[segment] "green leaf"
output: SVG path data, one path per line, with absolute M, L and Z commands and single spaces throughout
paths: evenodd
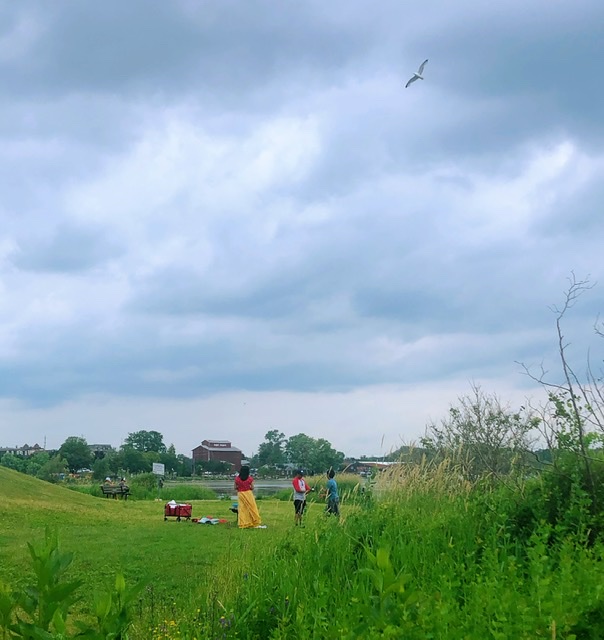
M 52 619 L 52 623 L 56 631 L 64 636 L 66 629 L 66 625 L 61 612 L 58 609 L 54 614 Z
M 125 578 L 124 578 L 123 574 L 117 574 L 115 584 L 115 588 L 118 593 L 124 593 L 124 592 L 126 588 Z
M 385 571 L 392 568 L 389 556 L 389 549 L 382 547 L 377 550 L 377 567 L 383 571 Z

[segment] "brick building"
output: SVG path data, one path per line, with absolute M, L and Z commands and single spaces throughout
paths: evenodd
M 201 444 L 192 450 L 193 461 L 194 465 L 200 462 L 214 461 L 230 463 L 233 470 L 238 471 L 241 465 L 243 456 L 242 452 L 238 447 L 233 447 L 230 441 L 220 440 L 203 440 Z

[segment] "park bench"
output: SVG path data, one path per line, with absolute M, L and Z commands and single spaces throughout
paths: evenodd
M 112 497 L 115 499 L 123 497 L 126 500 L 130 491 L 128 486 L 124 485 L 123 486 L 117 485 L 118 486 L 110 485 L 101 485 L 101 491 L 105 497 Z

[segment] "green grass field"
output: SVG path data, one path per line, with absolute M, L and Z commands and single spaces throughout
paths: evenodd
M 237 580 L 243 573 L 247 562 L 270 542 L 274 543 L 292 529 L 293 512 L 291 503 L 268 500 L 259 501 L 261 515 L 268 528 L 261 530 L 239 530 L 236 525 L 236 516 L 229 511 L 230 500 L 192 501 L 194 517 L 210 516 L 228 520 L 225 524 L 205 525 L 163 517 L 164 503 L 155 501 L 117 500 L 89 496 L 18 473 L 0 466 L 0 581 L 14 585 L 26 585 L 31 578 L 30 559 L 27 543 L 43 540 L 46 528 L 50 527 L 58 532 L 61 549 L 76 552 L 70 572 L 87 583 L 77 610 L 83 614 L 89 613 L 94 592 L 112 583 L 118 571 L 123 573 L 127 582 L 144 579 L 149 581 L 141 607 L 145 608 L 144 617 L 155 619 L 182 615 L 182 610 L 196 611 L 198 602 L 206 602 L 212 591 Z M 317 516 L 310 509 L 309 520 Z
M 515 536 L 517 507 L 525 492 L 506 487 L 486 492 L 464 482 L 443 467 L 435 470 L 408 466 L 383 475 L 372 492 L 361 499 L 354 487 L 347 495 L 340 520 L 324 517 L 322 503 L 310 504 L 305 528 L 294 528 L 292 502 L 275 500 L 258 501 L 267 530 L 238 530 L 228 501 L 193 501 L 193 515 L 223 517 L 230 523 L 215 526 L 163 520 L 163 502 L 98 498 L 55 486 L 0 467 L 0 581 L 19 591 L 34 579 L 26 543 L 44 541 L 46 528 L 57 529 L 61 550 L 75 552 L 69 578 L 85 582 L 69 620 L 92 620 L 96 595 L 116 584 L 115 575 L 122 572 L 127 584 L 145 584 L 130 606 L 128 640 L 191 640 L 236 638 L 286 640 L 385 638 L 460 640 L 510 639 L 595 640 L 604 638 L 604 547 L 599 540 L 588 544 L 588 533 L 580 526 L 555 529 L 545 522 L 535 522 L 533 531 Z M 0 584 L 0 639 L 14 637 L 2 633 L 2 604 L 5 591 Z M 117 638 L 105 632 L 92 638 Z M 60 635 L 16 637 L 66 638 Z

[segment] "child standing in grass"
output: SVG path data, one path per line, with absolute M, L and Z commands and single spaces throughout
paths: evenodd
M 254 484 L 254 480 L 250 473 L 249 466 L 245 465 L 241 467 L 239 474 L 235 478 L 235 487 L 238 497 L 238 524 L 239 528 L 267 528 L 261 524 L 261 519 L 253 493 Z
M 339 497 L 337 483 L 335 480 L 335 471 L 331 469 L 327 473 L 328 479 L 326 486 L 327 498 L 326 513 L 328 514 L 332 514 L 339 518 Z
M 302 526 L 302 516 L 303 516 L 306 504 L 306 495 L 312 490 L 306 483 L 303 477 L 303 471 L 298 469 L 292 483 L 294 490 L 294 492 L 295 526 Z

